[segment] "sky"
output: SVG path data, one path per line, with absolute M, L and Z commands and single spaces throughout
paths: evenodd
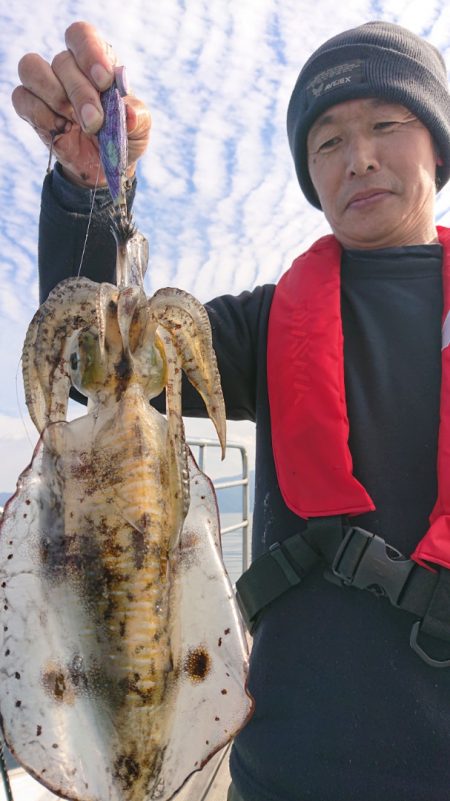
M 300 252 L 329 229 L 321 213 L 309 206 L 298 187 L 285 133 L 286 106 L 300 68 L 312 51 L 330 36 L 371 19 L 381 19 L 405 25 L 437 46 L 450 66 L 450 5 L 442 0 L 373 0 L 346 0 L 345 4 L 329 0 L 178 0 L 72 0 L 46 0 L 45 4 L 21 0 L 0 12 L 0 94 L 0 203 L 0 491 L 13 491 L 19 473 L 28 465 L 37 436 L 29 419 L 23 397 L 20 360 L 23 339 L 38 302 L 37 261 L 37 230 L 41 187 L 47 165 L 47 151 L 32 129 L 15 115 L 9 97 L 17 82 L 17 63 L 24 52 L 36 51 L 49 60 L 64 48 L 64 30 L 79 18 L 94 23 L 125 65 L 132 91 L 146 102 L 152 111 L 153 125 L 150 147 L 139 166 L 135 215 L 138 226 L 149 240 L 151 257 L 145 286 L 149 295 L 162 285 L 184 288 L 203 302 L 222 293 L 235 293 L 277 280 Z M 251 461 L 254 453 L 254 432 L 252 424 L 230 423 L 228 438 L 247 445 Z M 437 220 L 450 224 L 450 189 L 444 189 L 437 198 Z M 186 421 L 189 436 L 213 436 L 212 427 L 198 421 Z

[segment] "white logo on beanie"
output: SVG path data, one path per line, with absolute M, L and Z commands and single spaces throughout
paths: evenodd
M 359 83 L 363 82 L 364 78 L 362 68 L 363 60 L 356 60 L 335 66 L 321 72 L 311 81 L 306 85 L 306 92 L 308 99 L 315 99 L 327 92 L 345 85 Z

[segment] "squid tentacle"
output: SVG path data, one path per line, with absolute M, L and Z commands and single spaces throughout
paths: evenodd
M 100 285 L 85 278 L 69 278 L 59 283 L 33 317 L 27 332 L 22 353 L 22 364 L 26 403 L 31 417 L 37 429 L 40 433 L 47 423 L 66 420 L 67 405 L 71 382 L 64 357 L 67 343 L 74 332 L 79 328 L 99 324 L 99 308 L 98 299 Z M 101 305 L 105 307 L 117 294 L 117 289 L 112 285 L 103 284 Z
M 204 400 L 208 414 L 216 429 L 222 448 L 222 458 L 225 453 L 225 410 L 218 367 L 213 346 L 209 318 L 202 304 L 189 294 L 176 288 L 167 288 L 157 291 L 149 301 L 149 310 L 154 319 L 163 327 L 170 332 L 174 346 L 180 355 L 182 367 L 192 385 L 196 388 Z
M 188 458 L 188 449 L 185 442 L 184 428 L 181 405 L 181 358 L 174 345 L 170 333 L 162 327 L 157 330 L 157 335 L 162 341 L 165 353 L 167 374 L 166 379 L 166 412 L 168 428 L 168 440 L 171 462 L 174 469 L 173 495 L 175 502 L 176 512 L 183 521 L 186 516 L 189 508 L 190 498 Z M 175 545 L 180 532 L 177 532 L 169 547 Z

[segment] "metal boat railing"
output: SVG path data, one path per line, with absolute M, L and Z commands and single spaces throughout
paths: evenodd
M 242 487 L 241 508 L 241 518 L 237 523 L 224 527 L 221 526 L 221 537 L 233 531 L 242 530 L 242 573 L 248 568 L 250 560 L 250 552 L 249 481 L 248 458 L 246 449 L 242 444 L 231 442 L 227 443 L 226 450 L 236 450 L 240 452 L 241 460 L 241 477 L 235 480 L 227 481 L 216 480 L 212 482 L 217 493 L 227 489 L 237 487 Z M 209 448 L 216 449 L 221 447 L 218 441 L 208 439 L 196 438 L 190 438 L 187 442 L 190 448 L 198 448 L 198 455 L 197 462 L 200 469 L 205 473 L 205 459 L 206 453 Z

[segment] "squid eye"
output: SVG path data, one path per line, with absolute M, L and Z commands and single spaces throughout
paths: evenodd
M 78 355 L 76 352 L 72 352 L 70 356 L 70 365 L 72 370 L 75 371 L 77 370 L 79 363 L 80 360 Z

